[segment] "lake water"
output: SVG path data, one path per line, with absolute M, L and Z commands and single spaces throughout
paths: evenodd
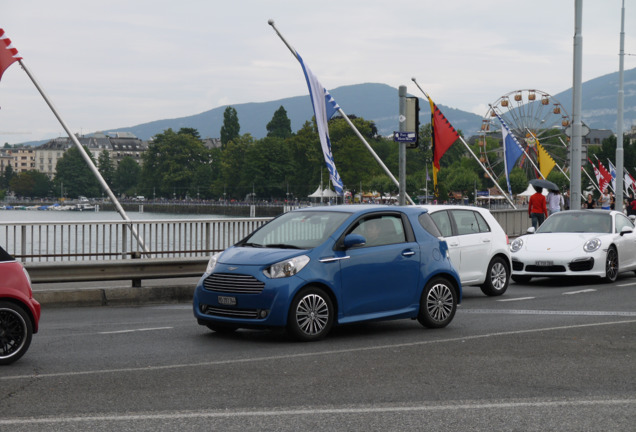
M 20 223 L 27 222 L 68 222 L 107 221 L 113 221 L 124 220 L 117 211 L 59 211 L 47 210 L 43 211 L 39 210 L 0 210 L 0 222 L 16 222 Z M 224 219 L 233 218 L 224 215 L 186 214 L 154 213 L 148 212 L 128 211 L 126 214 L 130 220 L 136 221 L 155 220 L 194 220 L 217 219 Z

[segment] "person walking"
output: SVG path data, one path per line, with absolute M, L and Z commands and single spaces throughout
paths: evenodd
M 585 203 L 584 204 L 584 208 L 589 209 L 594 209 L 595 207 L 595 202 L 593 198 L 593 194 L 591 192 L 587 195 L 587 199 Z
M 565 206 L 563 197 L 560 193 L 558 189 L 556 190 L 551 190 L 548 194 L 546 198 L 546 202 L 549 215 L 561 211 Z
M 600 198 L 599 199 L 599 204 L 602 210 L 610 210 L 611 200 L 610 194 L 609 193 L 607 187 L 603 190 L 603 191 Z
M 532 221 L 532 225 L 535 230 L 540 226 L 548 215 L 547 211 L 546 200 L 542 193 L 542 187 L 535 187 L 536 193 L 531 196 L 529 200 L 528 209 L 528 215 Z

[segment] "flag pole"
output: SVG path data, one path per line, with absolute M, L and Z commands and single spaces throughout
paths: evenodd
M 92 172 L 115 206 L 118 212 L 124 220 L 131 222 L 121 205 L 105 181 L 79 141 L 59 114 L 53 104 L 28 68 L 25 64 L 22 59 L 18 59 L 18 61 L 41 95 L 69 137 L 77 148 Z M 135 227 L 130 224 L 129 227 L 141 248 L 145 252 L 149 252 L 144 243 L 143 239 L 139 236 Z
M 459 138 L 464 145 L 480 166 L 506 198 L 513 208 L 517 209 L 515 205 L 506 192 L 504 191 L 479 159 L 465 141 L 461 135 L 459 135 Z M 417 82 L 414 76 L 412 80 L 418 88 L 430 102 L 430 97 L 420 86 Z
M 570 180 L 570 178 L 560 166 L 555 161 L 555 165 L 562 173 L 567 179 L 569 182 Z M 526 127 L 527 132 L 531 134 L 534 138 L 537 143 L 538 141 L 538 139 L 536 135 Z M 559 138 L 560 140 L 560 137 Z
M 393 182 L 397 186 L 399 187 L 399 182 L 368 143 L 343 110 L 339 107 L 338 111 L 357 136 L 363 143 L 374 158 Z M 269 19 L 268 23 L 288 48 L 298 61 L 298 53 L 288 42 L 276 27 L 273 19 Z M 415 203 L 405 191 L 405 197 L 411 204 Z

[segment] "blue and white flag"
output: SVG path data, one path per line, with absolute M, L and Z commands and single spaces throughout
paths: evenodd
M 332 153 L 327 122 L 340 108 L 336 102 L 326 89 L 321 85 L 317 78 L 298 55 L 298 59 L 302 67 L 308 86 L 317 124 L 318 132 L 324 157 L 329 173 L 331 181 L 337 194 L 343 196 L 343 183 L 337 171 Z
M 611 175 L 611 187 L 613 191 L 616 191 L 616 171 L 615 167 L 609 159 L 608 158 L 609 167 L 609 171 Z
M 504 152 L 504 161 L 507 184 L 509 193 L 512 194 L 511 187 L 509 179 L 509 175 L 516 162 L 525 151 L 515 136 L 512 134 L 504 120 L 495 112 L 496 115 L 502 125 L 502 135 L 504 144 L 503 148 Z

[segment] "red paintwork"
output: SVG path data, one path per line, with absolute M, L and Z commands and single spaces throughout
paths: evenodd
M 16 261 L 4 261 L 0 263 L 0 300 L 11 299 L 18 302 L 23 305 L 32 318 L 33 326 L 33 331 L 35 334 L 38 330 L 41 308 L 39 303 L 32 297 L 32 291 L 30 283 L 23 270 L 21 263 Z

